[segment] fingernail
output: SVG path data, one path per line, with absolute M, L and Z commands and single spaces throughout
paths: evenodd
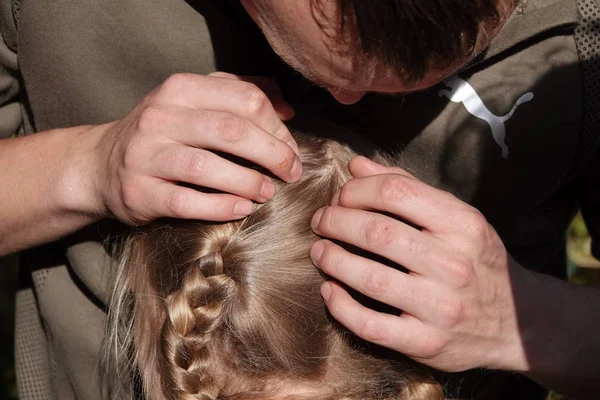
M 254 204 L 250 201 L 239 201 L 234 207 L 234 213 L 239 216 L 247 216 L 253 212 Z
M 300 179 L 302 175 L 302 166 L 301 162 L 299 158 L 296 158 L 293 165 L 291 170 L 290 175 L 293 181 L 296 181 Z
M 332 292 L 332 288 L 330 283 L 326 282 L 321 286 L 321 290 L 320 291 L 322 296 L 326 303 L 327 302 L 328 302 L 330 297 L 331 297 Z
M 339 190 L 335 192 L 332 198 L 331 203 L 332 206 L 337 206 L 339 203 L 340 190 Z
M 351 172 L 354 177 L 358 176 L 371 175 L 381 171 L 382 167 L 381 165 L 363 156 L 357 156 L 353 158 L 349 166 Z
M 311 259 L 315 262 L 319 261 L 322 255 L 325 248 L 325 246 L 323 242 L 319 241 L 314 244 L 311 249 L 310 255 Z
M 312 219 L 311 224 L 312 229 L 316 232 L 323 214 L 324 212 L 324 208 L 320 208 L 322 209 L 317 210 Z
M 261 187 L 260 193 L 261 197 L 267 200 L 272 199 L 276 192 L 276 188 L 275 186 L 269 178 L 265 177 L 264 176 L 264 181 Z
M 381 165 L 372 160 L 368 158 L 363 156 L 358 156 L 361 157 L 366 166 L 370 168 L 374 168 L 381 167 Z

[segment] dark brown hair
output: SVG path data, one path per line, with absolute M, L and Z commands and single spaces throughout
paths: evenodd
M 498 0 L 340 0 L 342 29 L 349 21 L 353 26 L 363 52 L 378 59 L 408 81 L 420 80 L 432 66 L 445 67 L 472 53 L 481 25 L 485 23 L 495 26 L 498 22 Z
M 161 221 L 140 229 L 127 239 L 114 281 L 115 289 L 110 308 L 109 358 L 116 362 L 108 364 L 122 384 L 130 383 L 135 370 L 139 371 L 145 396 L 149 400 L 267 400 L 274 399 L 441 400 L 444 392 L 418 365 L 404 361 L 389 361 L 371 354 L 368 345 L 350 335 L 330 318 L 318 291 L 325 278 L 312 264 L 309 255 L 310 247 L 317 237 L 310 228 L 311 217 L 317 209 L 328 204 L 333 194 L 350 176 L 347 166 L 355 152 L 333 140 L 297 137 L 304 167 L 304 177 L 295 184 L 278 184 L 278 195 L 241 222 L 211 223 L 192 221 Z

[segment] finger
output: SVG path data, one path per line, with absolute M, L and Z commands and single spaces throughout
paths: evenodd
M 352 332 L 363 339 L 368 341 L 400 352 L 409 356 L 417 356 L 423 346 L 422 342 L 429 334 L 426 326 L 416 318 L 409 316 L 396 316 L 377 312 L 365 307 L 352 298 L 344 289 L 334 282 L 326 282 L 320 290 L 328 309 L 333 317 Z
M 283 121 L 287 121 L 293 118 L 295 114 L 295 112 L 291 105 L 286 101 L 284 99 L 281 89 L 275 80 L 269 78 L 258 76 L 242 76 L 218 71 L 210 74 L 209 76 L 229 79 L 248 82 L 252 83 L 259 87 L 268 97 L 278 115 Z
M 292 182 L 299 180 L 302 174 L 302 163 L 291 147 L 257 127 L 252 122 L 234 115 L 216 112 L 196 111 L 194 115 L 190 115 L 190 122 L 187 129 L 191 130 L 188 135 L 189 145 L 194 145 L 198 147 L 226 152 L 252 162 L 265 168 L 285 181 Z M 207 117 L 206 113 L 211 113 L 211 117 Z
M 154 134 L 169 138 L 176 143 L 198 148 L 221 151 L 243 158 L 267 169 L 283 180 L 289 182 L 297 181 L 302 176 L 302 165 L 300 160 L 291 148 L 287 145 L 258 127 L 248 120 L 230 113 L 216 111 L 194 110 L 187 108 L 151 108 L 145 114 L 140 116 L 138 124 Z
M 421 227 L 432 233 L 437 233 L 453 231 L 463 223 L 461 215 L 469 206 L 449 193 L 432 187 L 414 178 L 397 173 L 391 174 L 384 174 L 352 179 L 346 183 L 334 197 L 332 204 L 350 208 L 384 211 L 397 216 L 404 220 Z
M 180 186 L 174 184 L 166 181 L 159 181 L 159 183 L 153 185 L 154 208 L 157 215 L 161 217 L 169 217 L 183 219 L 214 221 L 229 221 L 243 218 L 249 215 L 253 210 L 253 203 L 249 200 L 236 196 L 228 194 L 211 194 L 203 193 L 193 189 Z
M 371 212 L 332 206 L 321 209 L 316 212 L 311 222 L 311 227 L 318 235 L 341 241 L 350 244 L 379 255 L 399 264 L 416 273 L 428 275 L 432 273 L 428 258 L 435 252 L 436 239 L 405 224 L 383 215 Z
M 284 124 L 278 116 L 266 94 L 254 84 L 246 81 L 191 74 L 177 74 L 170 77 L 156 92 L 155 100 L 166 99 L 172 103 L 186 107 L 204 110 L 212 110 L 230 113 L 249 120 L 261 129 L 292 147 L 297 149 L 297 144 Z
M 245 117 L 252 113 L 253 108 L 251 102 L 253 100 L 252 96 L 257 97 L 258 104 L 256 108 L 260 110 L 265 107 L 270 109 L 269 104 L 275 112 L 280 121 L 272 121 L 277 126 L 277 130 L 272 134 L 286 143 L 299 155 L 298 145 L 287 128 L 285 124 L 281 123 L 281 120 L 286 121 L 293 118 L 295 113 L 292 107 L 284 100 L 280 89 L 276 82 L 270 79 L 263 77 L 249 77 L 217 72 L 210 75 L 222 79 L 227 79 L 239 82 L 244 82 L 251 85 L 245 90 L 254 92 L 256 86 L 260 91 L 249 95 L 248 104 L 241 104 L 241 112 L 246 112 Z M 263 94 L 266 95 L 268 104 L 264 105 L 264 98 Z M 264 129 L 263 125 L 259 123 L 257 125 Z M 272 132 L 267 129 L 268 132 Z
M 370 176 L 378 174 L 384 174 L 395 173 L 416 179 L 414 175 L 402 168 L 394 166 L 388 166 L 380 164 L 363 156 L 356 156 L 351 161 L 349 165 L 349 170 L 354 177 L 361 177 Z
M 271 199 L 275 194 L 276 188 L 271 179 L 256 171 L 239 165 L 224 159 L 211 152 L 182 145 L 172 145 L 163 150 L 159 154 L 151 172 L 157 177 L 173 181 L 179 181 L 227 192 L 260 202 L 264 202 Z
M 426 309 L 428 300 L 425 295 L 428 291 L 417 276 L 408 274 L 381 264 L 369 259 L 352 254 L 336 244 L 325 240 L 314 243 L 310 254 L 314 264 L 322 271 L 329 276 L 344 283 L 368 297 L 418 316 L 422 317 L 421 312 Z

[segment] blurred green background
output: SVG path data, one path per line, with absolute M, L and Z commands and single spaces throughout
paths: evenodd
M 17 399 L 15 382 L 14 359 L 14 308 L 15 292 L 17 284 L 17 257 L 0 257 L 0 317 L 2 322 L 0 326 L 0 400 L 10 400 Z M 567 266 L 570 281 L 581 284 L 600 285 L 600 263 L 590 256 L 590 239 L 584 223 L 580 216 L 576 216 L 567 237 L 568 244 L 569 262 Z M 565 398 L 551 393 L 548 400 L 565 400 Z

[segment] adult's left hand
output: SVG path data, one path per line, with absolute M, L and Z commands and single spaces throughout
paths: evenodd
M 363 157 L 356 157 L 349 165 L 354 178 L 345 184 L 332 199 L 332 205 L 316 212 L 312 221 L 313 230 L 319 235 L 347 243 L 384 257 L 409 269 L 406 273 L 351 253 L 329 240 L 322 240 L 314 244 L 310 254 L 315 265 L 328 275 L 367 296 L 402 310 L 399 316 L 374 311 L 355 301 L 340 284 L 330 281 L 323 285 L 321 293 L 332 316 L 363 339 L 398 351 L 424 364 L 446 371 L 459 371 L 477 367 L 517 370 L 526 370 L 527 363 L 519 333 L 511 284 L 524 270 L 510 257 L 496 232 L 479 211 L 450 194 L 427 185 L 401 169 L 381 166 Z M 381 211 L 398 217 L 394 218 L 373 211 Z M 416 229 L 402 220 L 423 228 Z

